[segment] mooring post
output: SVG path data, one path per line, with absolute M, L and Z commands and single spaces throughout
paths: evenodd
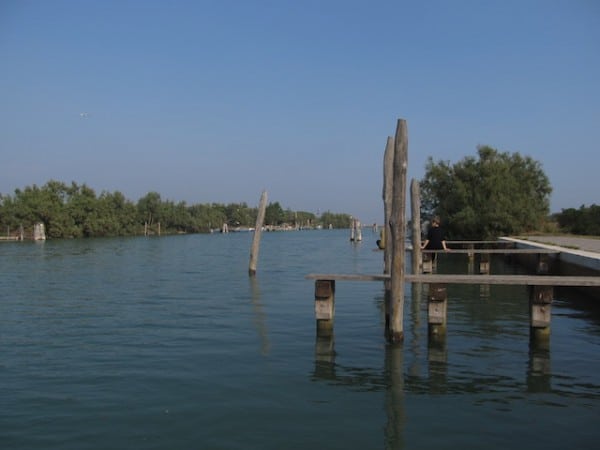
M 406 228 L 405 224 L 406 192 L 407 154 L 408 145 L 406 120 L 398 119 L 394 145 L 392 212 L 390 222 L 392 251 L 391 278 L 391 297 L 392 313 L 391 328 L 388 338 L 391 342 L 402 342 L 404 337 L 403 326 L 405 258 L 405 240 Z
M 553 286 L 532 286 L 530 289 L 530 325 L 532 334 L 536 337 L 548 337 L 550 333 L 551 313 L 551 305 L 553 297 Z
M 411 179 L 411 202 L 412 246 L 412 273 L 417 275 L 422 264 L 421 257 L 422 259 L 421 246 L 421 228 L 420 224 L 421 220 L 420 215 L 420 187 L 419 182 L 415 179 Z
M 392 211 L 393 181 L 394 143 L 394 138 L 388 135 L 385 149 L 383 169 L 383 185 L 382 194 L 384 205 L 384 221 L 382 229 L 382 240 L 384 244 L 384 274 L 390 274 L 392 253 L 391 248 L 391 233 L 390 222 Z M 390 329 L 391 307 L 390 297 L 391 285 L 391 280 L 385 280 L 384 285 L 385 328 L 386 336 Z
M 430 284 L 428 296 L 428 319 L 429 335 L 440 335 L 445 333 L 447 316 L 447 290 L 445 285 L 441 284 Z
M 424 274 L 433 272 L 433 260 L 432 253 L 423 253 L 422 256 L 422 271 Z
M 317 335 L 322 337 L 331 336 L 333 332 L 334 310 L 335 286 L 335 280 L 315 280 L 315 312 Z
M 549 273 L 549 258 L 547 254 L 538 254 L 537 268 L 536 271 L 538 275 L 544 275 Z
M 480 256 L 480 274 L 489 274 L 490 272 L 490 254 L 488 253 L 482 253 Z
M 256 222 L 252 246 L 250 255 L 249 272 L 249 276 L 255 276 L 256 274 L 257 265 L 260 243 L 261 234 L 265 215 L 267 198 L 267 192 L 263 191 L 261 195 L 259 207 Z

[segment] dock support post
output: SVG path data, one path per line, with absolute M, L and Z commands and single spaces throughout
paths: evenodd
M 549 273 L 549 259 L 548 255 L 544 254 L 539 254 L 538 257 L 537 266 L 536 271 L 538 275 L 544 275 Z
M 406 228 L 405 224 L 406 192 L 407 154 L 408 144 L 406 120 L 398 119 L 394 144 L 392 213 L 390 221 L 392 250 L 391 281 L 391 295 L 392 313 L 391 328 L 388 338 L 391 342 L 396 343 L 402 342 L 404 338 L 403 322 L 405 271 L 405 242 Z
M 474 244 L 472 243 L 468 243 L 467 246 L 468 253 L 467 254 L 469 262 L 472 262 L 474 259 Z
M 265 215 L 267 198 L 267 192 L 263 191 L 261 195 L 255 228 L 252 246 L 250 255 L 249 272 L 250 277 L 256 275 L 257 265 L 260 243 L 262 229 Z
M 441 335 L 445 334 L 446 329 L 447 307 L 447 290 L 445 285 L 441 284 L 430 284 L 428 296 L 428 320 L 429 334 L 435 336 Z
M 532 334 L 537 338 L 547 338 L 550 334 L 551 312 L 551 304 L 553 297 L 553 286 L 532 286 L 530 289 L 530 325 Z
M 423 253 L 422 256 L 422 271 L 424 274 L 433 272 L 433 258 L 431 253 Z
M 490 254 L 488 253 L 482 253 L 480 259 L 480 274 L 486 274 L 486 275 L 490 273 Z
M 334 309 L 335 285 L 335 280 L 315 280 L 315 311 L 317 335 L 323 337 L 331 336 L 333 333 Z

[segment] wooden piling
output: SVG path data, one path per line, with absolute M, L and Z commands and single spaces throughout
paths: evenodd
M 447 316 L 447 290 L 445 285 L 441 284 L 430 284 L 428 296 L 428 317 L 429 335 L 440 335 L 445 333 Z
M 490 254 L 488 253 L 482 253 L 480 257 L 480 274 L 490 274 Z
M 433 254 L 431 253 L 425 253 L 423 254 L 422 255 L 422 273 L 426 274 L 427 273 L 432 273 L 433 271 Z
M 532 286 L 530 292 L 530 325 L 532 329 L 549 329 L 551 320 L 551 305 L 553 297 L 553 286 Z
M 335 280 L 330 280 L 320 279 L 315 281 L 315 311 L 317 335 L 323 337 L 331 336 L 333 332 L 334 310 L 335 288 Z
M 421 258 L 422 258 L 421 247 L 421 228 L 420 224 L 421 220 L 420 213 L 420 187 L 419 182 L 415 179 L 411 179 L 411 212 L 412 248 L 413 246 L 412 255 L 412 273 L 418 274 L 422 263 Z
M 385 149 L 383 169 L 383 185 L 382 194 L 384 206 L 384 220 L 382 230 L 382 239 L 384 247 L 384 274 L 389 275 L 391 270 L 391 263 L 392 253 L 390 221 L 392 210 L 393 182 L 394 139 L 393 137 L 388 136 Z M 391 281 L 387 279 L 384 283 L 385 332 L 387 337 L 390 329 L 391 313 L 391 304 L 390 299 Z
M 405 119 L 398 119 L 394 145 L 392 211 L 390 221 L 392 252 L 390 301 L 392 306 L 391 328 L 388 338 L 391 342 L 402 342 L 404 337 L 403 326 L 404 293 L 405 257 L 405 239 L 406 229 L 405 224 L 406 190 L 407 154 L 408 146 L 407 127 Z
M 265 215 L 267 199 L 267 192 L 263 191 L 261 195 L 257 218 L 255 228 L 252 246 L 250 255 L 249 272 L 249 276 L 256 276 L 257 263 L 259 251 L 261 234 Z
M 391 236 L 390 221 L 392 214 L 393 182 L 394 148 L 394 138 L 388 135 L 384 157 L 383 186 L 384 218 L 383 231 L 386 244 L 384 250 L 384 274 L 389 274 L 391 270 L 391 259 L 392 255 L 391 244 Z M 386 290 L 390 289 L 389 283 L 386 283 Z

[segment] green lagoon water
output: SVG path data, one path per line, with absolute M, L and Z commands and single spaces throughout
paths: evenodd
M 0 449 L 409 449 L 524 448 L 531 449 L 597 448 L 600 437 L 600 312 L 571 291 L 556 291 L 549 349 L 529 344 L 527 288 L 521 287 L 449 286 L 448 328 L 445 342 L 427 342 L 426 288 L 406 287 L 405 342 L 400 346 L 387 345 L 383 333 L 383 285 L 375 282 L 337 282 L 334 339 L 321 341 L 315 337 L 314 282 L 303 278 L 308 272 L 382 272 L 382 253 L 374 251 L 377 235 L 365 231 L 361 244 L 350 243 L 348 231 L 322 230 L 263 234 L 256 279 L 247 277 L 251 233 L 13 243 L 0 244 Z M 438 272 L 467 272 L 466 255 L 441 255 Z M 493 260 L 492 273 L 515 273 L 501 258 Z

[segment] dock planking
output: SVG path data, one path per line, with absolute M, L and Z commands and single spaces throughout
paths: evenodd
M 562 253 L 558 250 L 548 249 L 516 249 L 512 248 L 502 249 L 460 249 L 450 248 L 446 251 L 442 250 L 421 250 L 422 253 L 444 253 L 467 254 L 503 254 L 507 255 L 514 254 L 557 254 Z
M 405 282 L 435 284 L 475 284 L 508 285 L 545 286 L 573 286 L 600 287 L 600 277 L 586 276 L 563 276 L 541 275 L 472 275 L 450 274 L 405 274 Z M 306 279 L 321 280 L 360 281 L 385 281 L 390 279 L 390 276 L 386 274 L 321 274 L 313 273 L 305 276 Z

